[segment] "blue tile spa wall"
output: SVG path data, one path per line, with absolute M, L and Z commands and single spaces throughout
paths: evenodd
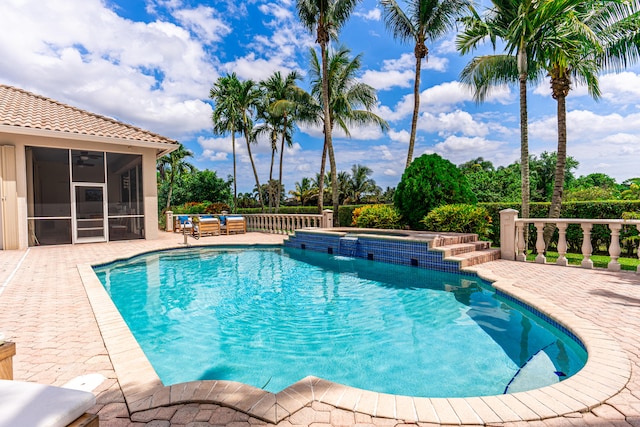
M 320 252 L 337 255 L 361 258 L 383 262 L 428 268 L 441 271 L 454 272 L 460 272 L 459 263 L 445 260 L 442 252 L 429 250 L 428 242 L 395 240 L 386 238 L 377 238 L 373 236 L 345 236 L 335 233 L 310 233 L 298 231 L 285 241 L 285 246 L 295 248 Z

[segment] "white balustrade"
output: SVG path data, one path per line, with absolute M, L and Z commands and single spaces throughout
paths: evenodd
M 320 228 L 323 223 L 327 223 L 331 228 L 331 222 L 326 218 L 329 213 L 332 215 L 332 211 L 328 210 L 321 214 L 246 214 L 242 215 L 247 219 L 247 230 L 250 231 L 262 232 L 274 234 L 292 234 L 295 230 L 303 228 Z
M 567 223 L 561 223 L 557 225 L 559 236 L 558 245 L 557 247 L 559 256 L 556 262 L 557 265 L 566 266 L 568 265 L 568 261 L 566 257 L 567 247 L 566 236 L 566 232 L 568 225 Z
M 517 217 L 518 211 L 507 209 L 500 212 L 501 216 L 501 245 L 504 249 L 501 258 L 522 261 L 526 261 L 524 231 L 528 224 L 534 224 L 537 232 L 537 238 L 535 246 L 537 255 L 535 259 L 537 263 L 546 263 L 545 251 L 546 247 L 543 236 L 545 224 L 554 224 L 558 229 L 558 257 L 556 264 L 567 267 L 567 229 L 570 224 L 579 224 L 583 233 L 581 249 L 583 257 L 581 268 L 593 269 L 591 235 L 593 224 L 607 225 L 611 233 L 611 241 L 608 249 L 610 258 L 607 268 L 612 271 L 620 271 L 621 267 L 618 260 L 621 254 L 620 235 L 623 226 L 634 226 L 640 233 L 640 220 L 606 219 L 562 219 L 536 218 L 522 219 Z M 640 260 L 640 241 L 638 247 L 638 257 Z M 640 265 L 636 272 L 640 275 Z

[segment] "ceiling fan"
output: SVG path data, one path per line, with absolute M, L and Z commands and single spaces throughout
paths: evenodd
M 92 154 L 88 151 L 81 151 L 80 154 L 76 154 L 72 155 L 76 158 L 75 164 L 79 167 L 93 167 L 96 165 L 88 160 L 96 160 L 102 157 L 96 154 Z

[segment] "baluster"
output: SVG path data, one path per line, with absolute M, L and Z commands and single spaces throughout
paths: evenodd
M 517 244 L 516 261 L 526 261 L 526 253 L 524 253 L 525 246 L 524 237 L 524 226 L 527 224 L 520 223 L 516 223 L 517 237 Z
M 568 225 L 567 223 L 558 223 L 557 226 L 559 234 L 558 247 L 557 246 L 559 256 L 556 262 L 557 265 L 566 266 L 568 265 L 568 261 L 566 257 L 567 247 L 566 232 Z
M 589 269 L 593 269 L 593 262 L 590 258 L 592 254 L 592 247 L 590 239 L 591 234 L 592 224 L 590 223 L 582 223 L 581 227 L 583 231 L 583 236 L 582 249 L 583 259 L 581 265 L 584 268 Z
M 637 255 L 639 260 L 640 260 L 640 243 L 639 243 L 637 251 Z M 635 225 L 640 235 L 640 223 Z M 640 263 L 637 268 L 637 273 L 640 274 Z
M 271 215 L 268 215 L 269 223 L 269 231 L 271 234 L 275 234 L 276 230 L 275 218 Z
M 609 249 L 609 254 L 611 259 L 608 265 L 608 269 L 614 271 L 620 271 L 621 269 L 620 263 L 618 261 L 621 251 L 619 242 L 619 238 L 620 232 L 622 225 L 618 223 L 611 223 L 607 225 L 611 231 L 611 241 Z
M 535 259 L 536 263 L 544 264 L 546 262 L 546 258 L 544 254 L 545 247 L 544 236 L 543 238 L 544 227 L 545 223 L 541 222 L 534 223 L 537 232 L 537 236 L 536 245 L 537 255 Z

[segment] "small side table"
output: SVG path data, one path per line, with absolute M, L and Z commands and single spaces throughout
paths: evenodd
M 13 380 L 13 367 L 12 360 L 14 355 L 16 354 L 15 343 L 11 342 L 4 342 L 0 347 L 0 379 Z

